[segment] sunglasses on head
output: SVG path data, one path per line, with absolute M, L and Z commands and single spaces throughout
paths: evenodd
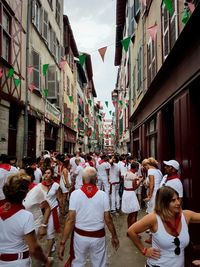
M 174 251 L 174 252 L 176 255 L 180 255 L 180 241 L 178 237 L 175 237 L 173 243 L 174 243 L 176 247 Z

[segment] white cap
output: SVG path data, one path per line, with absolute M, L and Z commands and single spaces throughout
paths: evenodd
M 172 166 L 174 169 L 179 170 L 180 165 L 179 164 L 176 160 L 171 160 L 167 161 L 163 161 L 164 164 L 168 166 Z

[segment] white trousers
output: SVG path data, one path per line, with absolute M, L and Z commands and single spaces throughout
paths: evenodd
M 84 267 L 86 263 L 86 259 L 88 254 L 89 254 L 92 267 L 105 267 L 106 265 L 106 242 L 105 237 L 98 238 L 82 236 L 76 233 L 74 233 L 74 246 L 75 258 L 72 262 L 72 267 Z
M 112 186 L 111 199 L 111 210 L 112 210 L 116 211 L 115 210 L 120 208 L 120 201 L 119 190 L 119 186 L 121 185 L 117 184 L 113 184 Z
M 100 176 L 102 177 L 98 177 L 98 180 L 97 185 L 99 190 L 103 190 L 103 187 L 105 192 L 108 196 L 109 198 L 109 192 L 110 186 L 108 181 L 108 177 L 106 176 L 107 177 Z

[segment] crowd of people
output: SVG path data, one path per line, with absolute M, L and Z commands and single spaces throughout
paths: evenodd
M 57 233 L 62 232 L 62 237 L 57 251 L 59 259 L 63 260 L 66 241 L 71 237 L 70 255 L 65 264 L 66 267 L 72 266 L 77 267 L 85 266 L 87 253 L 89 253 L 92 267 L 106 267 L 106 251 L 105 224 L 111 234 L 111 241 L 113 248 L 117 250 L 119 246 L 119 241 L 112 218 L 112 214 L 118 214 L 122 212 L 127 215 L 127 235 L 143 255 L 147 257 L 146 267 L 160 266 L 165 267 L 171 266 L 184 267 L 184 250 L 189 242 L 188 223 L 200 223 L 200 214 L 187 210 L 182 210 L 181 205 L 183 194 L 183 188 L 180 177 L 180 164 L 175 160 L 163 161 L 165 176 L 161 172 L 159 163 L 152 157 L 144 159 L 141 163 L 135 158 L 130 155 L 106 155 L 102 153 L 90 153 L 86 155 L 77 151 L 74 155 L 54 153 L 45 153 L 37 159 L 27 157 L 23 159 L 21 166 L 17 166 L 17 159 L 6 155 L 1 155 L 0 160 L 0 266 L 31 266 L 31 257 L 41 262 L 46 266 L 52 266 L 53 262 L 52 253 L 55 249 Z M 151 246 L 144 246 L 140 233 L 149 231 L 149 238 L 144 241 Z M 145 207 L 147 215 L 137 221 L 138 210 Z M 47 238 L 47 247 L 43 250 L 40 244 L 40 238 Z M 60 217 L 65 219 L 64 230 L 60 224 Z M 200 261 L 196 260 L 192 263 L 200 267 Z

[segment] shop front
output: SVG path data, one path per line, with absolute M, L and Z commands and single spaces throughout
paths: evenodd
M 67 127 L 65 127 L 64 130 L 64 153 L 74 154 L 73 153 L 75 152 L 76 138 L 76 132 L 71 129 Z

